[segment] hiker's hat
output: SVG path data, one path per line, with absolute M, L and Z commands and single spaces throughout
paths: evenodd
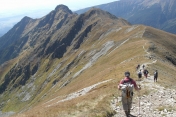
M 128 71 L 126 71 L 125 74 L 126 77 L 129 77 L 130 76 L 130 72 Z

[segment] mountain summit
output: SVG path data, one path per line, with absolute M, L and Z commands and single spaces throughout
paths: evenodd
M 62 11 L 67 13 L 72 14 L 72 12 L 67 6 L 63 5 L 58 5 L 55 9 L 55 11 Z

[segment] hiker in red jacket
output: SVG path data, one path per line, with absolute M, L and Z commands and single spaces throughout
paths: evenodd
M 138 87 L 135 81 L 131 78 L 130 77 L 130 72 L 126 71 L 128 72 L 125 72 L 125 78 L 121 80 L 118 86 L 118 89 L 121 90 L 122 90 L 122 88 L 125 84 L 126 86 L 126 83 L 134 86 L 135 90 L 141 90 L 140 84 Z M 132 96 L 127 97 L 123 96 L 123 91 L 122 93 L 122 102 L 123 108 L 127 117 L 131 116 L 130 115 L 130 110 L 132 106 L 132 103 L 133 91 L 132 94 L 131 92 Z M 125 93 L 127 94 L 126 91 Z

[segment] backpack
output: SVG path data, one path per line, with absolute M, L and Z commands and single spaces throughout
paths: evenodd
M 154 72 L 154 77 L 157 77 L 158 76 L 158 72 Z
M 123 80 L 123 84 L 120 84 L 122 92 L 122 98 L 132 98 L 133 94 L 133 90 L 134 86 L 135 85 L 131 84 L 132 80 L 131 78 L 129 82 L 125 82 L 125 80 Z
M 142 73 L 140 71 L 138 74 L 139 79 L 140 78 L 142 77 Z
M 144 74 L 148 74 L 148 71 L 146 70 L 145 69 Z

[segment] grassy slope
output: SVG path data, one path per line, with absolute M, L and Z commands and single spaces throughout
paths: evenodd
M 120 46 L 116 50 L 115 47 L 108 51 L 108 54 L 111 50 L 111 54 L 103 56 L 91 67 L 82 72 L 79 76 L 73 79 L 71 83 L 59 90 L 60 84 L 59 82 L 55 87 L 50 90 L 45 98 L 33 108 L 23 114 L 17 115 L 19 117 L 26 116 L 30 117 L 34 116 L 43 117 L 65 116 L 69 117 L 78 116 L 106 116 L 110 113 L 113 113 L 110 107 L 110 101 L 114 95 L 116 97 L 121 93 L 117 89 L 117 85 L 122 78 L 125 71 L 129 70 L 131 73 L 131 77 L 137 80 L 137 76 L 135 70 L 136 65 L 144 63 L 151 62 L 152 60 L 148 58 L 144 49 L 143 46 L 146 48 L 149 48 L 150 44 L 147 38 L 142 38 L 143 33 L 146 27 L 142 26 L 139 26 L 129 32 L 126 30 L 132 27 L 123 27 L 120 31 L 116 32 L 112 32 L 100 40 L 96 40 L 90 41 L 95 38 L 90 37 L 88 41 L 92 42 L 94 43 L 90 43 L 84 43 L 79 50 L 73 54 L 71 54 L 68 60 L 63 64 L 67 64 L 75 58 L 82 50 L 86 50 L 87 54 L 88 53 L 93 50 L 94 50 L 102 45 L 107 41 L 112 41 L 116 42 L 120 44 L 125 41 L 127 42 Z M 175 80 L 172 83 L 172 77 L 167 76 L 173 76 L 176 75 L 174 71 L 175 71 L 175 67 L 171 66 L 166 62 L 161 62 L 160 60 L 155 64 L 153 64 L 148 67 L 151 74 L 155 69 L 159 69 L 159 83 L 163 85 L 168 87 L 174 84 Z M 63 102 L 47 108 L 42 104 L 45 102 L 58 96 L 62 96 L 59 98 L 46 104 L 52 104 L 63 98 L 66 95 L 84 88 L 97 83 L 108 79 L 113 79 L 110 82 L 100 85 L 94 89 L 84 96 L 70 100 L 70 101 Z M 80 69 L 87 63 L 89 58 L 84 57 L 82 65 L 80 61 L 74 70 L 74 68 L 70 69 L 73 70 L 73 74 Z M 51 66 L 57 65 L 61 60 L 55 60 Z M 45 78 L 50 71 L 46 72 L 48 73 L 41 75 Z M 164 80 L 168 77 L 167 85 L 165 85 Z M 32 102 L 36 103 L 37 98 Z M 67 78 L 71 77 L 71 74 Z M 94 44 L 97 46 L 92 46 Z M 45 67 L 45 64 L 42 66 Z M 147 91 L 142 92 L 146 93 Z M 43 94 L 43 92 L 39 97 Z

